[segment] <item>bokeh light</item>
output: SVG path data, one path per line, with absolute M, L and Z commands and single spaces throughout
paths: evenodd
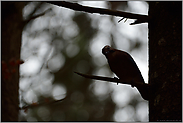
M 129 24 L 135 21 L 129 18 L 124 24 L 124 21 L 117 23 L 122 17 L 118 17 L 96 14 L 90 14 L 81 12 L 77 12 L 63 7 L 43 3 L 40 7 L 37 12 L 40 13 L 47 9 L 52 8 L 52 11 L 42 16 L 37 18 L 27 25 L 23 31 L 22 40 L 21 57 L 25 62 L 20 68 L 20 106 L 25 106 L 35 104 L 45 104 L 40 106 L 30 108 L 27 114 L 21 110 L 20 115 L 20 121 L 24 120 L 29 121 L 115 121 L 119 122 L 134 121 L 148 121 L 148 102 L 142 99 L 137 89 L 127 85 L 104 82 L 105 81 L 92 80 L 84 78 L 75 74 L 74 71 L 92 75 L 111 77 L 116 77 L 116 75 L 111 72 L 106 59 L 101 50 L 106 45 L 110 45 L 118 49 L 123 50 L 131 54 L 138 66 L 143 76 L 146 83 L 148 83 L 148 50 L 147 46 L 148 32 L 147 24 L 129 25 Z M 103 8 L 116 8 L 124 11 L 147 15 L 148 11 L 148 3 L 141 1 L 130 1 L 126 2 L 118 1 L 119 3 L 103 1 L 81 1 L 77 3 L 87 6 Z M 29 14 L 35 9 L 39 2 L 31 2 L 24 8 L 23 15 L 24 19 L 29 18 Z M 62 101 L 55 103 L 50 103 L 61 99 Z

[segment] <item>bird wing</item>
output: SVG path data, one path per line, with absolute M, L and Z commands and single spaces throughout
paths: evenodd
M 111 69 L 119 78 L 124 80 L 125 81 L 137 81 L 145 83 L 144 82 L 144 81 L 140 71 L 137 65 L 131 56 L 127 53 L 123 51 L 117 50 L 108 58 L 109 65 Z

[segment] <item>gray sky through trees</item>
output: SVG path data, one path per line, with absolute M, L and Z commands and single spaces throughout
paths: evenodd
M 94 14 L 89 14 L 81 12 L 76 12 L 67 8 L 59 7 L 48 4 L 43 4 L 38 10 L 36 14 L 41 13 L 50 8 L 53 10 L 30 22 L 23 31 L 22 39 L 21 58 L 26 62 L 20 66 L 20 106 L 35 104 L 46 101 L 63 99 L 69 95 L 68 103 L 61 103 L 58 105 L 64 105 L 60 111 L 57 105 L 51 105 L 32 108 L 25 112 L 25 110 L 20 111 L 20 121 L 24 120 L 29 121 L 73 121 L 68 119 L 68 117 L 76 121 L 86 121 L 91 120 L 91 117 L 96 119 L 106 115 L 105 112 L 111 110 L 103 106 L 109 104 L 108 99 L 111 99 L 115 106 L 113 115 L 111 121 L 148 121 L 148 106 L 147 101 L 143 100 L 136 88 L 132 88 L 126 85 L 116 85 L 116 84 L 92 80 L 91 82 L 73 73 L 73 71 L 84 73 L 109 77 L 113 77 L 115 76 L 111 71 L 108 66 L 106 58 L 102 54 L 102 48 L 106 45 L 111 45 L 118 49 L 123 50 L 131 54 L 138 66 L 146 83 L 148 83 L 148 30 L 147 23 L 134 25 L 128 25 L 135 20 L 129 19 L 124 23 L 125 19 L 119 23 L 117 22 L 122 18 L 104 15 Z M 124 8 L 125 12 L 130 12 L 147 15 L 148 13 L 148 6 L 147 2 L 133 1 L 131 2 L 127 2 L 128 7 Z M 103 1 L 83 1 L 78 3 L 80 4 L 93 7 L 108 8 L 107 2 Z M 24 18 L 26 18 L 35 7 L 35 2 L 30 2 L 24 9 Z M 88 107 L 100 107 L 99 103 L 101 103 L 101 109 L 99 108 L 95 117 L 93 113 L 94 111 Z M 94 99 L 96 99 L 97 106 L 95 106 Z M 119 5 L 118 10 L 123 10 L 120 6 Z M 61 78 L 57 78 L 59 73 Z M 90 102 L 85 100 L 93 100 Z M 69 108 L 66 110 L 63 108 Z M 70 112 L 65 112 L 69 110 Z

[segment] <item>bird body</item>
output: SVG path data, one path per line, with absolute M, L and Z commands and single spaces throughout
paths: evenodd
M 137 65 L 131 56 L 127 52 L 115 49 L 107 45 L 102 49 L 102 52 L 106 57 L 108 61 L 108 63 L 112 72 L 114 72 L 120 80 L 129 83 L 142 83 L 140 84 L 135 84 L 135 85 L 141 94 L 144 99 L 148 100 L 148 93 L 146 88 L 147 84 L 146 85 L 139 69 Z M 134 86 L 133 84 L 132 86 Z
M 120 79 L 123 81 L 128 82 L 135 81 L 133 82 L 145 83 L 140 71 L 138 67 L 132 57 L 126 52 L 120 50 L 114 49 L 107 45 L 107 46 L 104 47 L 102 51 L 103 53 L 106 57 L 108 61 L 111 71 L 115 73 L 119 78 Z

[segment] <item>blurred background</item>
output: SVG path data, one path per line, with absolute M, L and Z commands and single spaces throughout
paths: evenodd
M 36 104 L 37 105 L 24 110 L 20 110 L 19 119 L 21 121 L 122 121 L 148 121 L 148 102 L 142 99 L 137 89 L 128 85 L 118 84 L 102 81 L 93 80 L 84 78 L 74 73 L 74 71 L 80 72 L 86 74 L 110 77 L 116 76 L 111 71 L 108 65 L 107 60 L 102 53 L 102 49 L 105 45 L 109 45 L 117 49 L 123 50 L 131 54 L 138 66 L 143 76 L 146 83 L 148 83 L 148 26 L 147 24 L 128 25 L 135 20 L 129 19 L 124 23 L 125 19 L 119 23 L 120 17 L 96 14 L 90 14 L 52 5 L 47 3 L 31 2 L 23 10 L 24 19 L 30 18 L 30 13 L 35 12 L 34 15 L 39 14 L 51 8 L 52 10 L 28 23 L 24 29 L 22 37 L 21 58 L 26 62 L 20 66 L 20 90 L 19 88 L 20 107 Z M 106 8 L 114 10 L 118 10 L 140 14 L 148 15 L 148 3 L 141 1 L 124 1 L 118 2 L 96 1 L 80 1 L 79 4 L 87 6 L 102 8 Z M 63 99 L 61 101 L 50 104 L 49 102 Z M 43 102 L 45 105 L 38 105 Z

